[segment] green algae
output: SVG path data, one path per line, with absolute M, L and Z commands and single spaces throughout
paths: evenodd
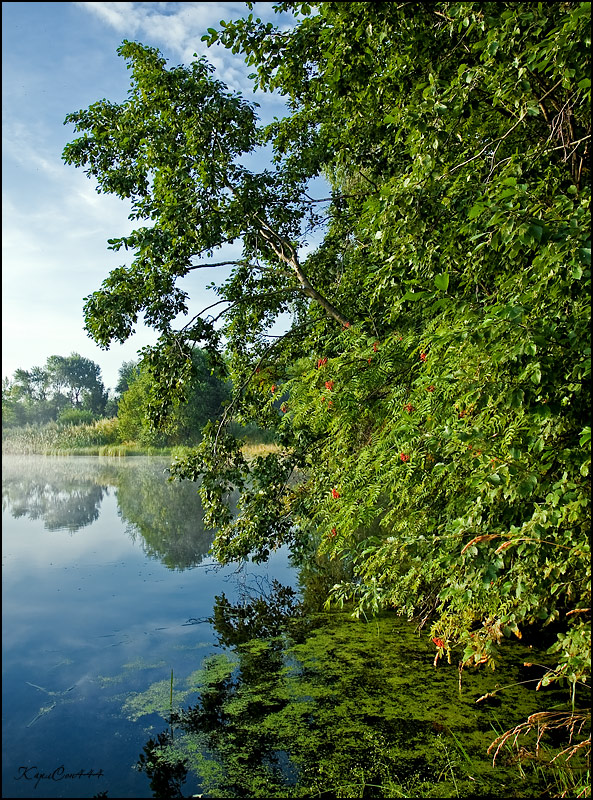
M 173 689 L 171 701 L 171 683 L 169 678 L 152 683 L 144 692 L 134 692 L 128 695 L 123 705 L 123 713 L 132 721 L 136 721 L 142 717 L 152 714 L 157 714 L 167 720 L 173 706 L 179 708 L 196 689 Z
M 183 764 L 194 777 L 193 793 L 216 797 L 525 797 L 546 796 L 548 779 L 541 769 L 518 769 L 510 751 L 501 752 L 495 767 L 486 751 L 497 734 L 513 727 L 538 710 L 567 707 L 568 695 L 556 689 L 535 689 L 545 668 L 546 653 L 516 641 L 503 645 L 498 670 L 465 669 L 461 674 L 457 664 L 434 663 L 435 648 L 425 634 L 419 635 L 409 621 L 388 613 L 366 624 L 342 612 L 304 618 L 305 635 L 292 637 L 284 634 L 243 641 L 239 639 L 232 651 L 209 659 L 186 682 L 200 691 L 198 703 L 171 716 L 171 738 L 150 741 L 145 749 L 152 776 L 163 775 L 172 764 Z M 150 693 L 133 702 L 166 713 L 169 696 L 163 681 L 158 704 Z

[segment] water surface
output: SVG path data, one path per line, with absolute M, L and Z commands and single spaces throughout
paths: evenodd
M 198 667 L 203 657 L 217 650 L 217 637 L 207 622 L 217 593 L 237 597 L 272 574 L 288 584 L 295 579 L 285 551 L 274 554 L 268 565 L 220 568 L 208 555 L 213 533 L 204 529 L 202 511 L 195 483 L 168 483 L 166 473 L 167 460 L 149 458 L 114 459 L 85 457 L 52 458 L 6 456 L 3 460 L 3 797 L 89 797 L 108 789 L 110 797 L 151 797 L 147 777 L 134 768 L 150 732 L 163 722 L 158 712 L 138 714 L 127 701 L 162 680 L 170 684 L 171 669 L 176 684 Z M 191 700 L 192 693 L 174 698 Z M 37 779 L 40 772 L 54 777 Z
M 551 658 L 536 641 L 504 642 L 498 671 L 465 669 L 460 677 L 456 663 L 434 665 L 435 648 L 426 632 L 389 611 L 369 621 L 353 619 L 348 613 L 322 613 L 314 602 L 303 605 L 293 587 L 305 588 L 304 597 L 314 598 L 324 577 L 310 568 L 298 576 L 285 549 L 276 551 L 266 565 L 243 564 L 222 568 L 208 555 L 214 533 L 205 529 L 196 484 L 167 482 L 167 460 L 150 458 L 6 457 L 3 462 L 3 797 L 92 797 L 106 791 L 109 797 L 463 797 L 536 797 L 546 788 L 542 775 L 528 768 L 523 779 L 508 753 L 503 753 L 495 769 L 485 751 L 494 737 L 544 707 L 566 707 L 567 693 L 534 689 Z M 488 693 L 495 695 L 487 702 L 475 702 Z

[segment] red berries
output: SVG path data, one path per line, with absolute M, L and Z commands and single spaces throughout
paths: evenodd
M 402 452 L 401 454 L 400 452 L 400 458 L 403 463 L 407 462 L 410 460 L 410 456 L 407 454 Z
M 373 345 L 373 351 L 376 353 L 378 350 L 378 342 L 374 342 Z
M 430 385 L 432 386 L 426 387 L 426 390 L 429 392 L 433 392 L 435 387 L 433 386 L 435 385 Z
M 333 380 L 329 380 L 325 382 L 325 387 L 327 390 L 332 391 L 334 386 L 334 382 Z
M 404 405 L 404 411 L 405 409 L 408 413 L 412 413 L 415 409 L 415 408 L 411 403 L 407 403 L 409 404 Z
M 427 356 L 425 352 L 421 352 L 420 355 L 420 360 L 424 362 L 426 360 Z
M 337 535 L 337 531 L 335 527 L 333 527 L 329 535 L 331 536 L 329 537 L 334 537 Z
M 332 488 L 331 492 L 332 496 L 334 499 L 338 499 L 340 496 L 339 492 L 334 488 Z
M 328 357 L 326 357 L 318 359 L 317 364 L 317 369 L 319 369 L 327 364 L 328 359 L 326 358 Z

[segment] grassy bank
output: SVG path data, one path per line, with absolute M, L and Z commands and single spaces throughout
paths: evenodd
M 183 456 L 184 452 L 190 449 L 191 445 L 158 447 L 134 441 L 119 441 L 117 418 L 99 420 L 89 424 L 67 425 L 52 422 L 45 425 L 8 428 L 2 430 L 2 454 L 28 455 L 128 457 L 139 456 L 159 456 L 166 457 Z M 267 432 L 249 429 L 244 432 L 246 443 L 243 449 L 246 458 L 253 458 L 279 449 Z

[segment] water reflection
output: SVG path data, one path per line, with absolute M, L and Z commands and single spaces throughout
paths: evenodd
M 100 485 L 91 477 L 76 474 L 71 468 L 56 468 L 49 471 L 36 459 L 10 459 L 3 461 L 2 502 L 3 510 L 10 510 L 13 517 L 17 518 L 25 516 L 33 520 L 42 519 L 46 529 L 51 531 L 64 529 L 74 532 L 90 524 L 98 519 L 100 506 L 106 489 L 106 485 Z
M 116 494 L 121 517 L 127 526 L 126 530 L 135 542 L 141 536 L 141 546 L 149 557 L 157 559 L 170 568 L 181 570 L 198 565 L 207 554 L 213 539 L 212 532 L 204 528 L 203 513 L 196 485 L 190 482 L 173 483 L 163 480 L 162 467 L 160 475 L 148 471 L 120 473 Z
M 14 518 L 26 517 L 32 520 L 42 520 L 47 531 L 67 530 L 74 533 L 98 520 L 103 499 L 114 488 L 118 506 L 118 513 L 126 527 L 126 531 L 133 541 L 138 543 L 149 557 L 160 561 L 171 569 L 182 570 L 199 565 L 210 550 L 213 534 L 204 528 L 203 513 L 196 485 L 190 482 L 170 483 L 166 478 L 167 459 L 119 459 L 6 457 L 3 466 L 2 497 L 3 511 L 9 511 Z
M 502 759 L 494 770 L 486 751 L 496 729 L 510 727 L 542 707 L 542 693 L 534 691 L 539 676 L 527 675 L 522 658 L 534 658 L 534 650 L 514 643 L 497 671 L 465 670 L 461 693 L 456 665 L 434 668 L 431 644 L 416 634 L 410 623 L 389 613 L 365 624 L 345 614 L 308 614 L 291 589 L 274 581 L 266 595 L 233 603 L 223 595 L 217 596 L 211 621 L 221 642 L 231 649 L 206 659 L 192 679 L 201 691 L 197 704 L 169 714 L 169 728 L 150 738 L 139 758 L 139 767 L 149 778 L 154 797 L 198 796 L 213 797 L 443 797 L 463 796 L 502 797 L 537 796 L 546 786 L 539 773 L 522 776 L 514 764 Z M 497 709 L 475 705 L 480 693 L 501 684 L 510 685 Z M 544 702 L 566 703 L 566 696 L 548 689 Z
M 222 567 L 206 556 L 212 537 L 205 527 L 195 484 L 168 483 L 165 472 L 169 460 L 141 458 L 113 459 L 86 457 L 47 458 L 6 456 L 3 461 L 3 797 L 50 797 L 79 797 L 79 783 L 43 781 L 36 787 L 19 770 L 32 764 L 48 775 L 62 764 L 67 772 L 103 770 L 104 777 L 96 784 L 90 780 L 83 793 L 98 796 L 103 788 L 113 797 L 150 797 L 148 776 L 132 768 L 148 737 L 158 735 L 158 726 L 170 712 L 172 695 L 175 708 L 195 702 L 199 694 L 193 676 L 203 657 L 217 650 L 216 634 L 208 623 L 214 597 L 224 594 L 232 606 L 244 583 L 270 572 L 287 584 L 296 579 L 285 550 L 274 553 L 269 564 Z M 171 696 L 171 674 L 176 682 Z

